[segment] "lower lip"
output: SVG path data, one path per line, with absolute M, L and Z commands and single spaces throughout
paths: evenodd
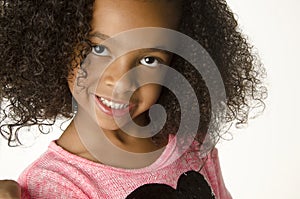
M 129 113 L 129 112 L 132 107 L 132 106 L 129 105 L 129 106 L 123 109 L 113 109 L 109 107 L 104 104 L 103 103 L 99 98 L 95 96 L 95 99 L 101 111 L 110 116 L 115 116 L 119 117 L 123 116 L 128 113 Z

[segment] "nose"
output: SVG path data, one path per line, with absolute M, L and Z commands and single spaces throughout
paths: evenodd
M 126 73 L 128 72 L 134 67 L 136 66 L 136 59 L 134 55 L 132 54 L 127 54 L 120 57 L 115 60 L 107 67 L 102 76 L 103 82 L 105 86 L 113 88 L 118 94 L 129 92 L 134 92 L 137 87 L 137 82 L 135 78 L 135 74 L 131 72 L 132 73 Z

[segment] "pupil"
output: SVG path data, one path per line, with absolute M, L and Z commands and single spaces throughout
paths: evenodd
M 154 62 L 155 60 L 155 58 L 153 57 L 146 57 L 145 60 L 147 64 L 150 64 Z
M 97 53 L 101 53 L 106 49 L 102 46 L 97 46 L 96 45 L 95 50 Z

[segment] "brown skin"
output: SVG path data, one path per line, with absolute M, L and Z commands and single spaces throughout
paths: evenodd
M 172 29 L 176 29 L 179 24 L 180 18 L 180 4 L 167 1 L 147 1 L 117 0 L 95 0 L 91 34 L 98 32 L 106 35 L 110 37 L 127 30 L 144 27 L 160 27 Z M 99 82 L 95 78 L 94 82 L 91 76 L 86 85 L 87 90 L 84 94 L 78 95 L 74 91 L 74 87 L 76 80 L 77 69 L 73 71 L 75 75 L 69 80 L 69 87 L 73 94 L 79 105 L 77 118 L 85 118 L 83 115 L 92 111 L 92 109 L 82 107 L 87 107 L 94 102 L 93 97 L 89 91 L 89 88 L 95 88 L 96 95 L 100 96 L 112 98 L 112 92 L 116 84 L 120 77 L 134 67 L 136 67 L 135 62 L 138 58 L 148 56 L 158 57 L 166 64 L 170 63 L 171 59 L 171 55 L 157 51 L 146 54 L 142 54 L 139 52 L 134 51 L 122 56 L 109 65 L 102 75 Z M 154 144 L 151 138 L 139 138 L 128 135 L 119 128 L 112 117 L 108 116 L 100 110 L 96 110 L 97 121 L 100 127 L 111 142 L 118 147 L 127 151 L 138 153 L 145 153 L 157 150 L 167 143 L 163 143 L 159 146 Z M 161 91 L 161 86 L 150 84 L 141 87 L 135 91 L 130 101 L 136 105 L 130 113 L 134 121 L 139 124 L 143 124 L 147 123 L 145 113 L 158 99 Z M 99 162 L 99 160 L 95 159 L 84 146 L 79 137 L 73 120 L 69 126 L 56 143 L 66 150 L 81 157 L 94 161 Z M 121 81 L 122 92 L 118 93 L 118 100 L 123 100 L 126 92 L 131 89 L 133 79 Z M 95 37 L 91 37 L 90 41 L 94 44 L 99 44 L 103 42 L 103 38 Z M 92 83 L 98 82 L 96 86 Z M 143 66 L 147 70 L 147 66 Z M 81 107 L 80 104 L 85 105 Z
M 18 187 L 18 183 L 12 180 L 0 180 L 0 198 L 3 199 L 17 199 L 21 198 L 21 190 L 19 186 Z

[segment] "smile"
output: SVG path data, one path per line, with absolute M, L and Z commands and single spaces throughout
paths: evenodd
M 123 109 L 128 107 L 130 105 L 128 104 L 122 104 L 107 100 L 107 99 L 100 97 L 99 98 L 99 99 L 102 103 L 108 107 L 114 109 L 118 109 L 116 110 L 121 109 Z
M 129 113 L 129 111 L 135 106 L 132 104 L 118 102 L 101 97 L 95 95 L 95 97 L 96 103 L 101 111 L 106 114 L 110 116 L 115 116 L 119 117 Z

